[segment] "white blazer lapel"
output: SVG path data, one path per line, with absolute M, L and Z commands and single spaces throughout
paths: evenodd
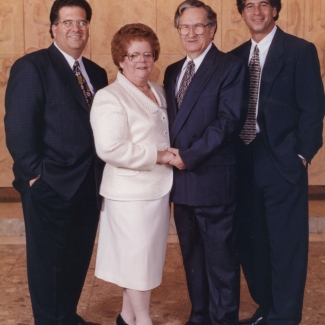
M 117 77 L 117 81 L 135 100 L 142 108 L 148 111 L 153 113 L 157 111 L 158 110 L 158 106 L 161 107 L 162 103 L 162 97 L 152 84 L 153 83 L 149 83 L 149 86 L 153 88 L 152 89 L 157 99 L 158 103 L 160 103 L 160 106 L 155 103 L 142 92 L 123 75 L 122 73 L 118 72 Z

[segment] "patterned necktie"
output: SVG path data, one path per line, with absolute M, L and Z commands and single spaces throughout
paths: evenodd
M 91 108 L 93 97 L 92 93 L 88 85 L 86 80 L 82 74 L 80 70 L 79 62 L 77 61 L 76 60 L 73 66 L 73 71 L 76 76 L 81 89 L 83 93 L 89 108 Z
M 177 101 L 178 109 L 180 108 L 185 95 L 191 81 L 192 81 L 195 71 L 195 65 L 193 61 L 189 61 L 184 75 L 178 92 L 176 97 Z
M 256 136 L 256 110 L 259 91 L 259 86 L 261 71 L 259 54 L 259 50 L 256 44 L 255 49 L 249 64 L 250 80 L 249 98 L 249 102 L 247 118 L 245 122 L 244 126 L 240 134 L 240 137 L 247 146 Z

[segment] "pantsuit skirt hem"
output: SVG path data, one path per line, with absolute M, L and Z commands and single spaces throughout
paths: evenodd
M 149 283 L 148 281 L 141 282 L 137 282 L 132 280 L 128 281 L 127 280 L 113 274 L 99 271 L 100 272 L 96 272 L 95 276 L 100 279 L 104 280 L 104 281 L 112 283 L 124 288 L 141 291 L 144 291 L 151 290 L 157 287 L 161 284 L 162 280 L 155 282 L 153 281 Z
M 117 201 L 105 198 L 101 215 L 95 276 L 106 281 L 114 283 L 121 287 L 142 291 L 150 290 L 160 285 L 162 279 L 163 267 L 165 258 L 168 234 L 170 214 L 169 193 L 161 198 L 150 200 L 124 201 Z

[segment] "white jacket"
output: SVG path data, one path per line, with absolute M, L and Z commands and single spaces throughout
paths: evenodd
M 170 144 L 169 137 L 165 95 L 163 87 L 151 82 L 148 83 L 158 102 L 158 105 L 151 100 L 135 86 L 119 71 L 115 82 L 97 92 L 91 110 L 90 119 L 94 135 L 97 154 L 106 163 L 101 184 L 100 193 L 104 197 L 115 200 L 143 200 L 160 198 L 170 191 L 172 184 L 172 167 L 165 165 L 156 164 L 157 152 L 168 148 Z

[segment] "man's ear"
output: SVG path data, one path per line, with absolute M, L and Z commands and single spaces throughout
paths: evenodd
M 57 25 L 52 24 L 51 28 L 53 36 L 55 37 L 56 35 L 56 31 L 58 27 L 57 26 Z
M 244 21 L 245 21 L 245 17 L 243 11 L 242 12 L 241 16 Z
M 273 9 L 273 18 L 276 17 L 277 13 L 277 9 L 275 6 Z
M 210 39 L 213 40 L 214 38 L 216 26 L 214 26 L 210 28 Z

